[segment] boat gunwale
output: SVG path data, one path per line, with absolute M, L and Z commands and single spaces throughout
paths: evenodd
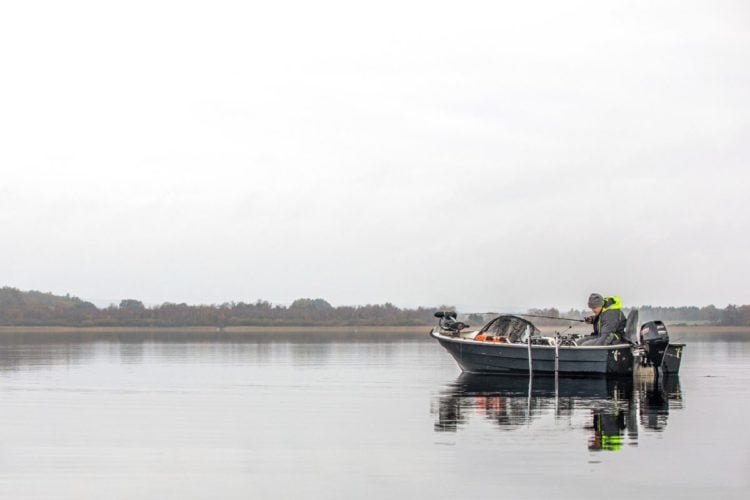
M 464 338 L 447 336 L 433 329 L 429 334 L 437 340 L 443 340 L 455 343 L 467 343 L 471 345 L 481 345 L 491 347 L 521 349 L 528 349 L 528 343 L 496 343 Z M 589 346 L 585 345 L 579 346 L 556 346 L 532 344 L 531 349 L 556 350 L 618 350 L 628 348 L 632 348 L 631 344 L 623 343 L 625 344 L 616 344 L 604 346 Z

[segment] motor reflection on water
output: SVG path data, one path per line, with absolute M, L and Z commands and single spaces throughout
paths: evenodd
M 511 375 L 480 375 L 463 373 L 439 396 L 434 427 L 436 432 L 457 432 L 475 417 L 491 422 L 502 432 L 532 425 L 545 415 L 553 415 L 555 423 L 563 430 L 578 426 L 588 431 L 588 449 L 592 451 L 619 451 L 624 445 L 637 446 L 639 429 L 661 432 L 666 428 L 670 410 L 682 409 L 682 395 L 678 376 L 656 378 L 652 375 L 621 379 L 593 379 L 515 376 Z M 573 416 L 588 415 L 583 424 L 578 424 Z

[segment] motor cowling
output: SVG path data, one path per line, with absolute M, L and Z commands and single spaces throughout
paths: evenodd
M 454 311 L 438 311 L 433 314 L 434 316 L 439 319 L 439 327 L 450 332 L 456 337 L 462 330 L 468 328 L 468 324 L 456 320 L 458 314 Z
M 663 322 L 658 320 L 645 323 L 641 327 L 639 336 L 641 345 L 643 347 L 646 364 L 659 368 L 663 360 L 665 352 L 669 344 L 669 337 L 667 329 Z

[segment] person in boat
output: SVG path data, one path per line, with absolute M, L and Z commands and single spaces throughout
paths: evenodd
M 586 322 L 593 325 L 594 330 L 593 334 L 579 343 L 579 345 L 608 345 L 620 343 L 625 332 L 626 322 L 626 318 L 622 310 L 622 304 L 618 296 L 604 297 L 597 293 L 592 293 L 588 300 L 588 305 L 594 314 L 584 319 Z

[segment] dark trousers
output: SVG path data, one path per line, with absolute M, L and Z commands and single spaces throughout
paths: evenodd
M 592 336 L 585 338 L 578 342 L 578 345 L 584 345 L 593 346 L 600 345 L 598 346 L 610 345 L 615 343 L 615 334 L 608 334 L 606 335 L 598 335 Z

